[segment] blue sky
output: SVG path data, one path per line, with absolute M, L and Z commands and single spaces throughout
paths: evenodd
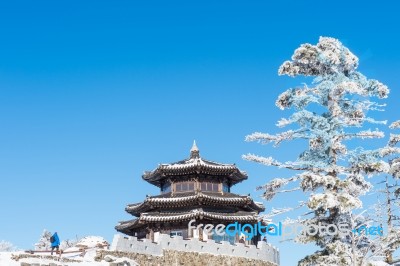
M 233 191 L 244 194 L 250 193 L 259 201 L 255 187 L 274 177 L 283 176 L 279 171 L 241 160 L 241 155 L 250 152 L 267 155 L 274 154 L 281 158 L 294 159 L 301 151 L 301 143 L 283 145 L 280 149 L 244 142 L 244 136 L 255 131 L 276 132 L 275 122 L 286 114 L 274 106 L 275 98 L 284 90 L 305 80 L 277 76 L 278 65 L 290 58 L 295 48 L 306 42 L 315 44 L 320 36 L 331 36 L 339 39 L 360 58 L 360 70 L 368 77 L 380 80 L 391 88 L 387 111 L 376 116 L 391 120 L 400 119 L 398 100 L 400 95 L 398 87 L 400 66 L 397 3 L 387 1 L 350 3 L 339 1 L 324 4 L 319 1 L 286 1 L 282 2 L 250 1 L 106 1 L 1 1 L 0 6 L 0 206 L 0 239 L 7 240 L 24 249 L 32 248 L 43 229 L 57 230 L 62 239 L 101 234 L 111 242 L 116 222 L 130 218 L 124 211 L 125 204 L 142 201 L 146 194 L 157 195 L 157 189 L 141 180 L 142 171 L 154 169 L 159 163 L 176 161 L 187 157 L 192 143 L 196 139 L 202 156 L 208 159 L 235 164 L 249 173 L 249 180 L 237 186 Z M 282 265 L 292 265 L 310 251 L 310 247 L 276 242 L 282 253 Z M 290 205 L 290 197 L 282 197 L 272 203 L 265 202 L 267 208 Z

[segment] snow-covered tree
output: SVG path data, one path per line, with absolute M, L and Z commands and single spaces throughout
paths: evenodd
M 67 248 L 74 247 L 77 242 L 78 241 L 74 240 L 67 239 L 62 241 L 61 240 L 60 247 L 58 247 L 62 250 L 69 249 Z
M 390 158 L 389 165 L 390 163 L 390 169 L 389 173 L 391 174 L 394 179 L 400 179 L 400 160 L 399 156 L 395 156 L 397 157 Z M 395 134 L 391 133 L 388 145 L 388 147 L 394 148 L 400 141 L 400 134 Z M 400 129 L 400 120 L 394 122 L 390 125 L 390 129 Z M 394 192 L 395 196 L 400 196 L 400 189 L 396 189 Z
M 0 252 L 7 252 L 16 251 L 17 249 L 13 244 L 7 241 L 1 240 L 0 243 Z
M 374 97 L 382 99 L 387 97 L 389 92 L 388 87 L 376 80 L 368 78 L 356 70 L 358 66 L 358 58 L 338 40 L 333 38 L 321 37 L 316 45 L 304 44 L 295 50 L 292 60 L 284 62 L 279 69 L 279 74 L 294 77 L 301 75 L 314 77 L 313 84 L 286 90 L 277 98 L 276 105 L 281 109 L 295 109 L 289 118 L 283 118 L 277 123 L 277 127 L 290 127 L 285 131 L 274 135 L 257 132 L 247 136 L 245 141 L 256 141 L 264 144 L 273 143 L 278 147 L 282 142 L 298 139 L 307 141 L 308 147 L 304 150 L 292 161 L 281 162 L 274 158 L 251 154 L 243 155 L 244 159 L 266 165 L 296 171 L 293 175 L 287 178 L 275 178 L 260 188 L 264 190 L 263 197 L 269 201 L 278 193 L 302 189 L 309 199 L 303 204 L 311 210 L 313 217 L 304 220 L 304 224 L 335 224 L 346 223 L 353 227 L 356 220 L 352 214 L 353 210 L 363 206 L 360 197 L 370 190 L 371 185 L 364 177 L 391 171 L 384 157 L 399 151 L 394 147 L 384 147 L 374 150 L 369 150 L 362 147 L 355 148 L 350 145 L 354 139 L 365 139 L 384 138 L 382 130 L 365 128 L 367 124 L 385 124 L 387 121 L 378 121 L 366 115 L 372 111 L 382 111 L 383 106 L 369 99 Z M 297 241 L 304 242 L 314 242 L 323 249 L 301 260 L 298 265 L 359 265 L 359 260 L 362 255 L 357 247 L 361 242 L 350 236 L 328 236 L 319 233 L 313 236 L 309 235 L 298 236 Z M 293 182 L 297 187 L 289 189 L 283 188 Z
M 35 250 L 41 251 L 42 250 L 50 250 L 51 248 L 50 238 L 52 235 L 50 232 L 45 229 L 44 229 L 38 241 L 35 245 Z
M 387 178 L 384 182 L 385 186 L 384 190 L 380 190 L 384 196 L 384 203 L 377 207 L 384 209 L 384 214 L 381 223 L 384 223 L 387 227 L 387 231 L 386 235 L 382 237 L 380 245 L 384 251 L 385 261 L 388 263 L 393 263 L 393 253 L 400 248 L 400 215 L 399 211 L 400 205 L 400 186 L 399 182 L 400 174 L 400 159 L 396 153 L 397 156 L 388 157 L 390 170 L 389 173 L 393 178 L 391 179 Z M 400 141 L 400 134 L 390 134 L 389 141 L 387 147 L 392 148 L 396 146 Z M 390 129 L 396 129 L 400 128 L 400 120 L 395 122 L 390 125 Z
M 40 251 L 49 250 L 51 249 L 50 237 L 52 236 L 52 233 L 44 229 L 37 243 L 34 244 L 36 250 Z M 78 240 L 73 240 L 68 239 L 61 241 L 60 246 L 59 248 L 62 250 L 75 246 Z
M 385 184 L 385 188 L 379 191 L 384 195 L 384 201 L 376 203 L 377 209 L 381 209 L 380 212 L 376 211 L 373 215 L 379 214 L 377 217 L 376 222 L 385 225 L 386 229 L 385 234 L 379 238 L 379 242 L 377 246 L 381 251 L 381 255 L 385 257 L 385 262 L 392 264 L 393 262 L 393 255 L 394 251 L 400 247 L 400 231 L 399 224 L 400 220 L 399 211 L 399 196 L 396 192 L 400 188 L 398 184 L 387 178 L 383 183 Z
M 394 178 L 389 178 L 387 174 L 385 180 L 378 182 L 371 194 L 371 196 L 376 195 L 376 203 L 372 205 L 370 209 L 363 218 L 363 223 L 366 224 L 381 225 L 383 234 L 377 237 L 373 237 L 369 236 L 366 240 L 366 248 L 362 248 L 360 251 L 363 255 L 361 259 L 362 262 L 371 261 L 371 259 L 378 257 L 382 258 L 388 265 L 394 263 L 393 253 L 400 247 L 400 214 L 399 212 L 400 186 L 398 178 L 399 170 L 398 164 L 399 162 L 398 154 L 391 154 L 386 159 L 389 164 L 389 174 Z M 389 142 L 385 148 L 389 150 L 396 146 L 400 139 L 398 134 L 390 134 Z M 400 126 L 400 121 L 396 121 L 390 125 L 391 130 Z

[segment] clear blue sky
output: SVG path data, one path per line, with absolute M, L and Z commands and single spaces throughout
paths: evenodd
M 275 1 L 161 1 L 1 1 L 0 7 L 0 240 L 7 240 L 22 248 L 32 248 L 43 229 L 57 230 L 62 239 L 88 235 L 101 235 L 111 241 L 117 221 L 131 219 L 124 211 L 125 204 L 142 201 L 146 194 L 156 195 L 159 190 L 141 180 L 142 171 L 154 169 L 158 163 L 176 161 L 188 156 L 192 141 L 196 139 L 203 158 L 235 164 L 249 173 L 249 180 L 236 186 L 235 193 L 250 194 L 259 200 L 255 187 L 266 182 L 268 178 L 282 176 L 277 170 L 242 161 L 241 155 L 248 152 L 263 154 L 278 154 L 281 158 L 292 159 L 301 151 L 301 146 L 285 145 L 277 152 L 272 147 L 243 142 L 245 135 L 255 131 L 276 132 L 275 123 L 284 113 L 274 106 L 277 95 L 291 86 L 300 84 L 303 80 L 277 76 L 279 64 L 290 58 L 295 48 L 304 42 L 316 43 L 320 35 L 338 38 L 360 58 L 360 71 L 387 84 L 391 89 L 387 112 L 377 116 L 392 120 L 399 119 L 399 76 L 400 70 L 398 8 L 396 1 L 363 2 Z M 276 242 L 282 252 L 282 265 L 292 265 L 307 253 L 307 247 Z M 267 208 L 290 205 L 289 197 L 266 203 Z

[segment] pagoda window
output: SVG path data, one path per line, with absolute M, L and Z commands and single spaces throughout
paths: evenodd
M 193 182 L 189 182 L 188 186 L 188 190 L 190 191 L 194 191 L 195 183 Z
M 222 185 L 222 191 L 225 192 L 230 192 L 230 188 L 229 188 L 228 184 L 224 183 Z
M 167 193 L 171 192 L 171 185 L 170 183 L 166 183 L 162 185 L 161 189 L 161 193 Z
M 177 182 L 179 183 L 175 183 L 175 192 L 192 191 L 194 191 L 195 183 L 193 182 Z
M 183 236 L 182 231 L 171 231 L 170 234 L 171 237 L 179 236 Z
M 207 191 L 218 192 L 219 190 L 219 183 L 203 182 L 201 184 L 201 190 L 203 191 Z

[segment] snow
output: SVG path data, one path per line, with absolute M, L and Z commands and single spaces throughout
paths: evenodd
M 39 253 L 31 255 L 29 253 L 30 258 L 22 258 L 17 261 L 11 258 L 15 256 L 26 254 L 28 254 L 23 251 L 9 252 L 0 252 L 0 265 L 15 266 L 20 266 L 22 262 L 44 264 L 54 263 L 71 266 L 109 266 L 109 262 L 104 261 L 98 262 L 94 260 L 97 250 L 102 249 L 107 249 L 109 244 L 103 237 L 97 236 L 89 236 L 83 238 L 75 244 L 75 246 L 66 249 L 64 252 L 68 252 L 61 255 L 61 258 L 70 259 L 78 262 L 66 262 L 58 261 L 59 257 L 58 255 L 50 256 L 46 253 Z M 122 262 L 127 261 L 131 266 L 138 265 L 135 261 L 125 258 L 118 258 L 110 257 L 115 262 Z M 86 249 L 83 257 L 81 256 L 82 252 L 82 249 Z
M 13 260 L 11 256 L 18 254 L 24 254 L 24 252 L 0 252 L 0 265 L 15 266 L 20 266 L 22 262 L 31 263 L 46 264 L 55 263 L 63 265 L 74 266 L 109 266 L 109 262 L 104 261 L 100 262 L 95 262 L 93 258 L 94 258 L 94 256 L 90 258 L 85 256 L 85 258 L 81 259 L 81 262 L 60 262 L 56 260 L 57 258 L 58 257 L 54 256 L 54 260 L 50 259 L 38 258 L 29 258 L 21 259 L 18 261 Z M 128 259 L 116 259 L 115 262 L 129 261 L 128 262 L 133 266 L 138 264 L 133 261 Z
M 76 257 L 72 258 L 72 259 L 81 261 L 79 262 L 61 262 L 57 261 L 58 256 L 54 256 L 54 259 L 43 258 L 37 257 L 39 258 L 25 258 L 18 261 L 12 259 L 13 255 L 26 254 L 23 252 L 0 252 L 0 265 L 9 266 L 20 266 L 22 262 L 31 263 L 46 264 L 55 263 L 63 265 L 74 266 L 109 266 L 110 263 L 105 261 L 98 262 L 94 261 L 94 257 L 97 253 L 95 251 L 91 251 L 86 254 L 84 258 Z M 113 259 L 114 262 L 121 262 L 126 261 L 132 266 L 139 265 L 135 261 L 125 258 L 117 258 L 109 256 Z M 61 257 L 67 257 L 66 255 Z
M 372 266 L 387 266 L 390 264 L 385 263 L 387 262 L 381 261 L 369 261 L 369 265 Z
M 54 256 L 54 260 L 50 259 L 40 258 L 27 258 L 21 259 L 18 261 L 12 259 L 12 256 L 15 255 L 22 254 L 26 254 L 23 252 L 0 252 L 0 265 L 15 266 L 20 266 L 21 262 L 32 263 L 44 264 L 55 263 L 59 263 L 64 265 L 66 264 L 69 266 L 83 266 L 81 265 L 90 266 L 108 266 L 109 264 L 110 263 L 104 261 L 102 262 L 95 262 L 94 259 L 82 259 L 82 262 L 84 262 L 84 264 L 80 262 L 75 262 L 61 263 L 57 261 L 56 262 L 57 256 Z
M 93 248 L 100 247 L 109 246 L 109 244 L 103 237 L 97 236 L 87 236 L 89 237 L 85 237 L 78 241 L 75 245 L 77 247 L 89 248 Z

